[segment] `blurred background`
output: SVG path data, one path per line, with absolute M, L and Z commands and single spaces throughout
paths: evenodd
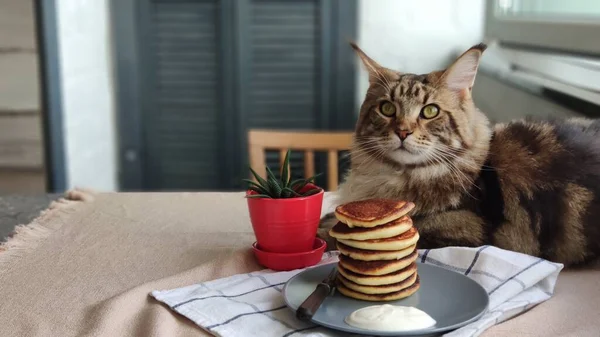
M 364 51 L 384 66 L 407 72 L 422 73 L 445 67 L 459 54 L 472 45 L 483 41 L 489 44 L 474 88 L 475 103 L 495 122 L 530 116 L 596 116 L 600 102 L 600 0 L 419 0 L 0 0 L 0 194 L 61 192 L 74 186 L 106 191 L 242 190 L 241 178 L 248 178 L 248 163 L 264 159 L 266 166 L 277 168 L 281 152 L 270 148 L 264 157 L 252 159 L 248 134 L 253 129 L 277 130 L 291 134 L 298 131 L 351 134 L 367 84 L 366 75 L 347 42 L 355 40 Z M 309 156 L 301 151 L 293 154 L 292 167 L 302 172 L 304 163 L 313 162 L 316 171 L 327 172 L 319 183 L 342 179 L 349 160 L 342 150 L 334 156 L 321 153 Z M 325 168 L 334 161 L 340 172 L 333 174 Z

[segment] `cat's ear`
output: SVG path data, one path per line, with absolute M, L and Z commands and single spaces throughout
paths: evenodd
M 377 84 L 382 85 L 386 85 L 387 82 L 395 80 L 399 77 L 398 73 L 391 70 L 380 65 L 368 56 L 354 43 L 350 42 L 351 47 L 352 47 L 360 58 L 363 64 L 368 71 L 369 79 L 369 83 L 372 85 Z
M 475 80 L 481 56 L 487 47 L 485 44 L 481 43 L 470 48 L 459 57 L 457 59 L 444 73 L 442 77 L 445 85 L 450 89 L 461 93 L 471 90 Z

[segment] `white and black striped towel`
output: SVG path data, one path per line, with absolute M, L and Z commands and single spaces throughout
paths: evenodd
M 175 289 L 152 292 L 152 296 L 214 335 L 225 337 L 233 337 L 342 336 L 349 335 L 297 320 L 292 310 L 286 307 L 281 291 L 285 283 L 301 270 L 285 272 L 275 272 L 268 269 Z M 523 312 L 548 299 L 552 296 L 557 277 L 564 266 L 541 259 L 500 249 L 489 245 L 477 248 L 449 248 L 419 251 L 419 261 L 449 269 L 465 274 L 483 286 L 487 291 L 490 297 L 489 309 L 478 321 L 446 334 L 446 336 L 477 336 L 490 327 Z M 337 262 L 337 251 L 325 254 L 320 264 Z

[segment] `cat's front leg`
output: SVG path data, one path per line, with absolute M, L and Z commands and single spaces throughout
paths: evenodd
M 336 244 L 336 239 L 329 235 L 329 231 L 332 227 L 336 225 L 338 221 L 333 212 L 327 214 L 321 218 L 318 229 L 317 233 L 317 237 L 318 237 L 326 241 L 327 245 L 326 251 L 331 251 L 337 249 Z
M 453 210 L 429 215 L 412 217 L 415 226 L 419 232 L 420 238 L 417 245 L 419 249 L 431 249 L 452 246 L 475 247 L 488 244 L 484 220 L 473 212 L 466 210 Z

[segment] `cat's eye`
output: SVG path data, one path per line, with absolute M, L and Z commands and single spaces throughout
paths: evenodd
M 439 107 L 433 104 L 430 104 L 422 108 L 421 112 L 421 116 L 426 119 L 431 119 L 436 117 L 439 113 Z
M 396 112 L 396 108 L 394 104 L 388 101 L 383 101 L 380 106 L 380 110 L 382 114 L 388 117 L 390 117 L 394 116 Z

